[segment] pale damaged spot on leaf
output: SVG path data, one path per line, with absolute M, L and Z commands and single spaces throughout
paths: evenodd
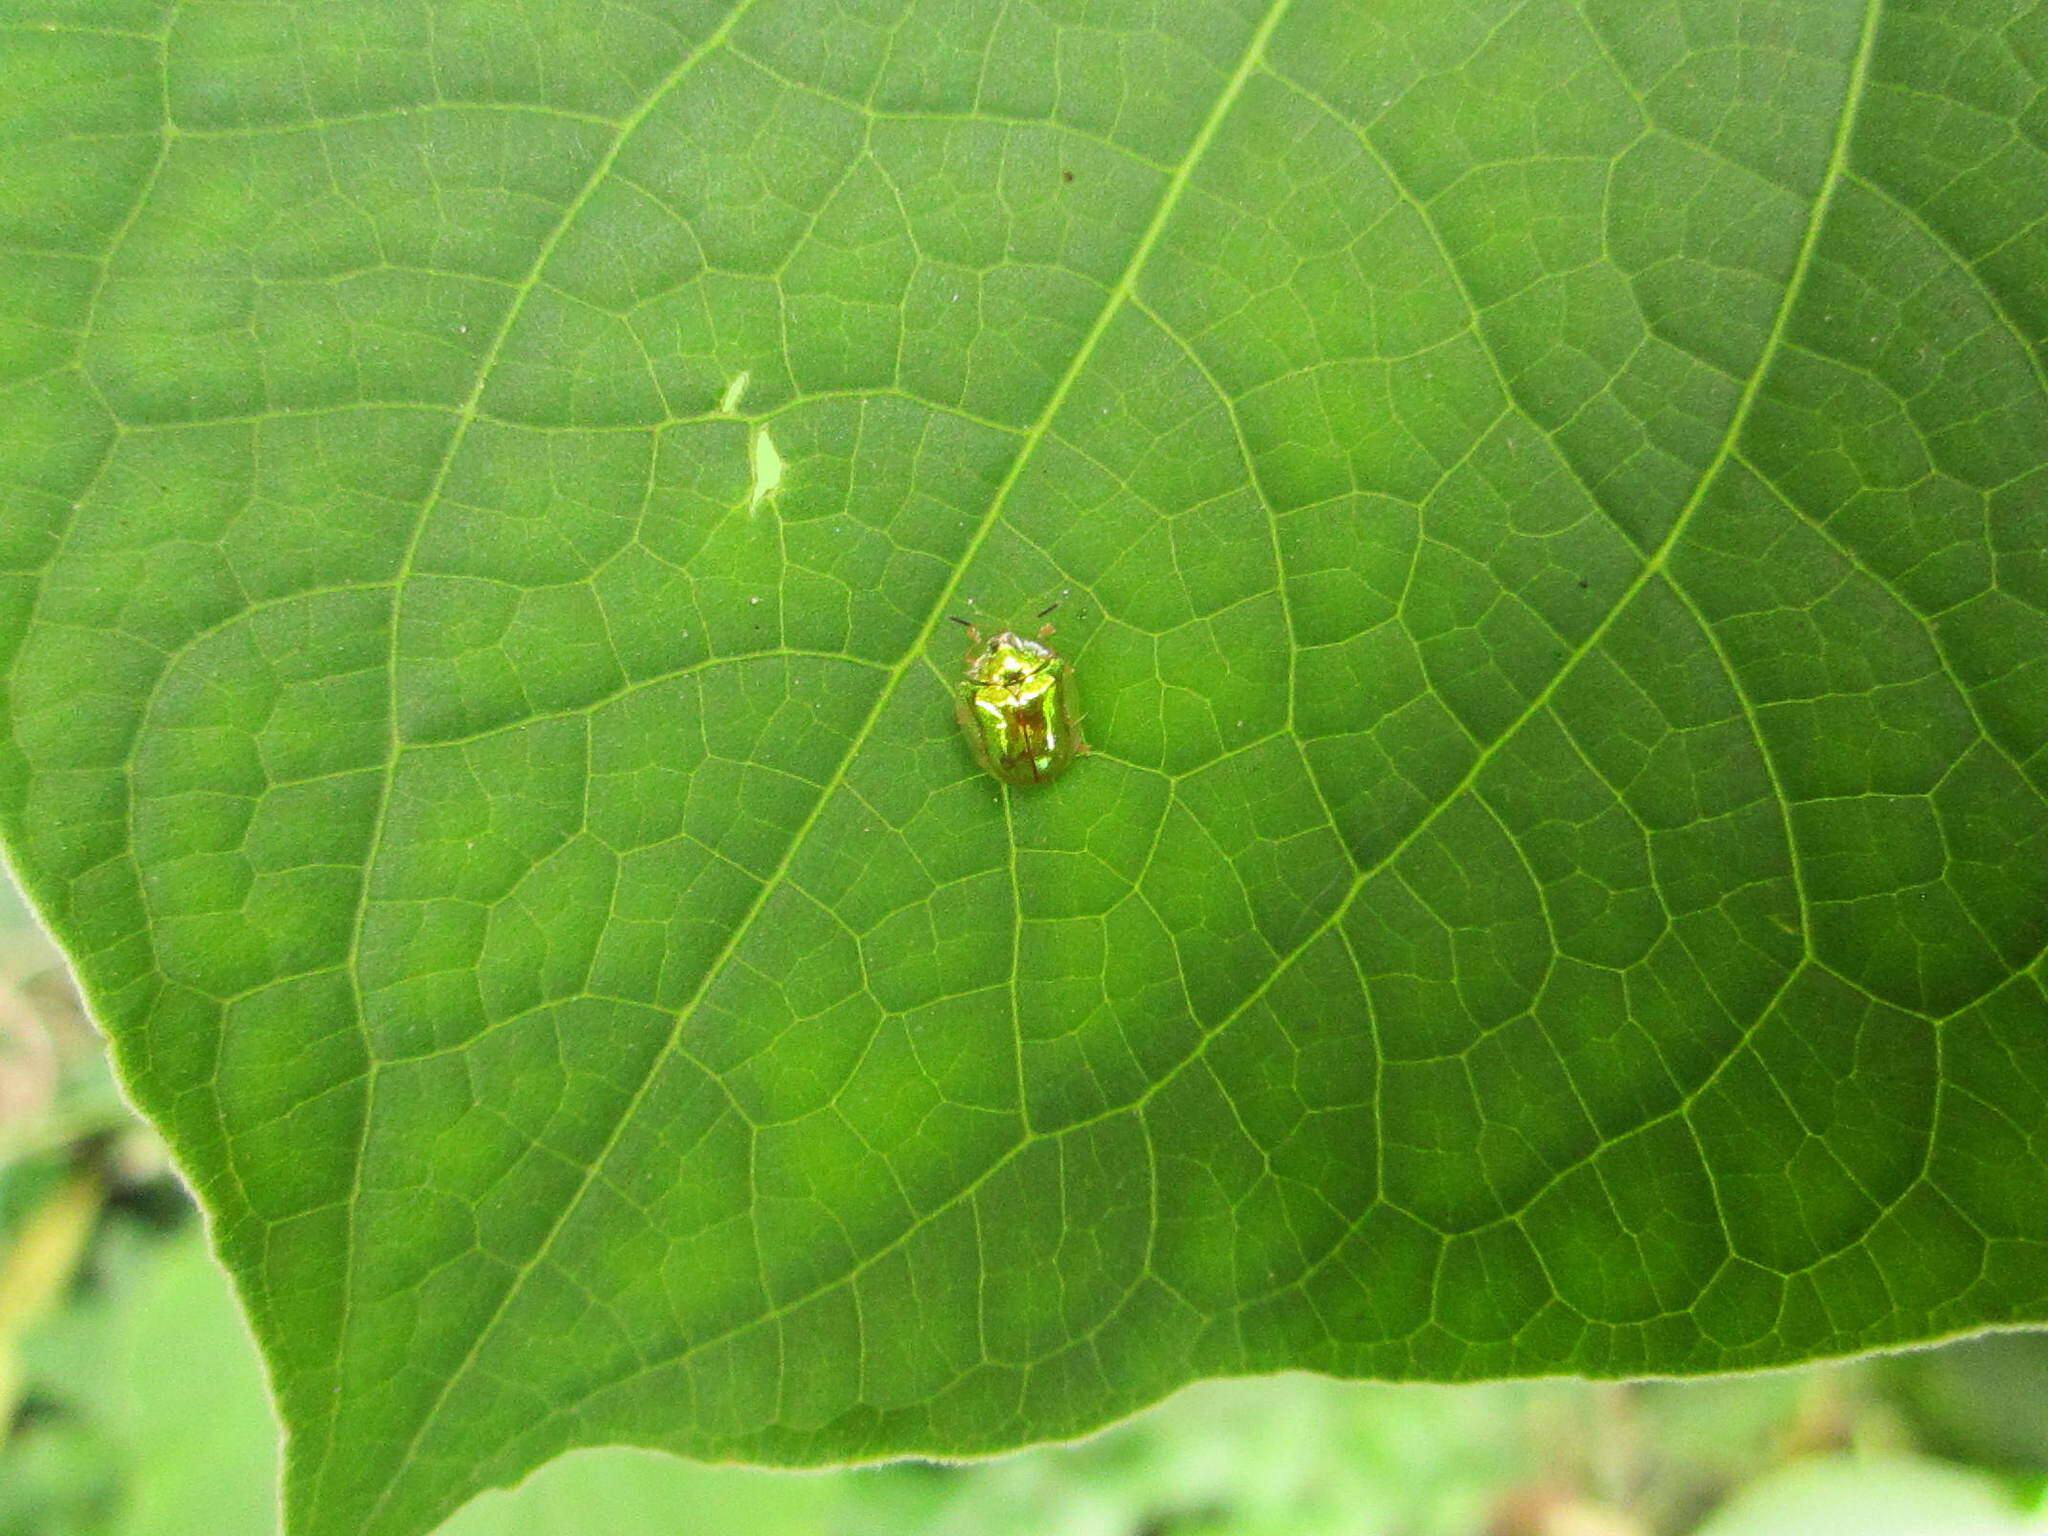
M 754 428 L 749 441 L 751 479 L 748 502 L 749 511 L 758 511 L 781 487 L 784 474 L 784 462 L 774 442 L 769 428 L 764 424 Z

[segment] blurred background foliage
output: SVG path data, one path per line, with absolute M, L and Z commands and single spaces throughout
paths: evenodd
M 2048 1333 L 1996 1335 L 1913 1353 L 1763 1376 L 1690 1383 L 1598 1384 L 1558 1381 L 1449 1388 L 1340 1383 L 1302 1375 L 1204 1384 L 1088 1441 L 971 1465 L 913 1463 L 812 1475 L 707 1467 L 631 1450 L 584 1451 L 554 1464 L 518 1489 L 482 1497 L 443 1529 L 450 1536 L 1458 1536 L 2048 1536 Z M 277 1432 L 254 1349 L 161 1145 L 126 1111 L 58 959 L 10 888 L 0 890 L 0 1536 L 272 1536 Z

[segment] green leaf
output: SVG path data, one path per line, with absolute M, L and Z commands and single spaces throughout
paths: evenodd
M 2014 0 L 1203 0 L 1199 2 L 367 0 L 321 6 L 11 0 L 0 45 L 0 447 L 7 844 L 214 1220 L 290 1428 L 286 1503 L 294 1536 L 405 1536 L 571 1445 L 614 1440 L 776 1464 L 986 1450 L 1087 1430 L 1195 1376 L 1295 1367 L 1400 1377 L 1715 1372 L 2048 1314 L 2048 7 Z M 1056 597 L 1095 752 L 1055 787 L 1006 797 L 973 769 L 950 716 L 962 614 L 1020 623 Z
M 278 1437 L 258 1364 L 219 1269 L 197 1243 L 180 1239 L 152 1255 L 119 1318 L 120 1349 L 100 1364 L 99 1379 L 123 1398 L 125 1442 L 110 1468 L 125 1474 L 119 1505 L 111 1536 L 276 1536 L 278 1517 L 273 1483 Z M 447 1526 L 447 1536 L 585 1536 L 594 1530 L 626 1536 L 673 1536 L 675 1510 L 689 1510 L 702 1530 L 818 1536 L 826 1529 L 822 1513 L 838 1491 L 830 1480 L 697 1466 L 636 1451 L 605 1451 L 565 1459 L 515 1492 L 480 1499 Z M 111 1460 L 103 1452 L 96 1465 L 105 1477 Z
M 1971 1469 L 1900 1456 L 1817 1458 L 1798 1462 L 1746 1489 L 1699 1527 L 1700 1536 L 1800 1536 L 1818 1529 L 1856 1530 L 1874 1536 L 1919 1536 L 1932 1531 L 1958 1536 L 2044 1536 L 2048 1531 L 2048 1512 L 2029 1515 L 2016 1508 L 1994 1479 Z
M 118 1314 L 117 1346 L 100 1365 L 102 1377 L 120 1401 L 124 1444 L 110 1463 L 123 1476 L 118 1518 L 108 1526 L 111 1536 L 274 1536 L 279 1524 L 275 1488 L 278 1430 L 264 1391 L 261 1370 L 222 1283 L 220 1272 L 197 1242 L 185 1237 L 147 1250 Z
M 1958 1459 L 2048 1481 L 2048 1332 L 2009 1332 L 1963 1340 L 1945 1349 L 1901 1354 L 1885 1361 L 1887 1385 L 1900 1400 L 1920 1441 Z

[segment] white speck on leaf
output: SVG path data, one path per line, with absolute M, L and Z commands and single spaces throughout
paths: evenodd
M 776 493 L 783 479 L 784 461 L 774 444 L 768 428 L 763 425 L 756 428 L 750 440 L 750 459 L 752 478 L 748 503 L 749 512 L 758 511 L 764 503 Z

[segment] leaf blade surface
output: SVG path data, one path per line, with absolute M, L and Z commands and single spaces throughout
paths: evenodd
M 2042 1315 L 2043 949 L 2048 943 L 2048 533 L 2039 160 L 2041 8 L 1707 7 L 1687 25 L 1637 7 L 1220 5 L 1090 26 L 1053 11 L 753 4 L 644 17 L 562 11 L 510 48 L 498 12 L 258 21 L 223 8 L 139 9 L 130 38 L 53 9 L 13 58 L 31 110 L 14 123 L 89 194 L 49 203 L 33 162 L 12 174 L 8 234 L 35 252 L 3 460 L 23 511 L 10 601 L 8 840 L 214 1216 L 292 1429 L 288 1501 L 296 1530 L 410 1532 L 569 1444 L 618 1439 L 780 1462 L 987 1449 L 1084 1430 L 1194 1375 L 1284 1367 L 1431 1377 L 1736 1369 Z M 972 771 L 950 721 L 951 612 L 1019 619 L 1059 595 L 1096 755 L 1046 794 L 1004 800 Z M 67 92 L 89 61 L 121 88 Z

